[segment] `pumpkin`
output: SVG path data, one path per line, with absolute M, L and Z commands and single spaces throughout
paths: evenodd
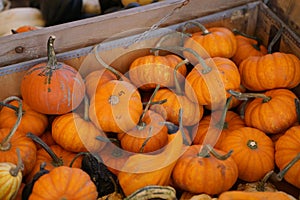
M 266 133 L 272 134 L 276 134 L 284 131 L 294 124 L 297 120 L 297 115 L 295 103 L 295 99 L 298 97 L 291 91 L 287 89 L 272 89 L 274 90 L 269 90 L 262 94 L 245 93 L 240 95 L 245 97 L 248 95 L 249 98 L 256 98 L 249 102 L 245 108 L 245 121 L 246 125 L 250 127 L 254 127 L 259 129 Z
M 105 133 L 98 129 L 89 119 L 89 105 L 88 98 L 86 95 L 84 102 L 84 113 L 82 118 L 79 113 L 74 113 L 76 112 L 69 113 L 56 117 L 52 124 L 52 136 L 55 142 L 61 146 L 68 151 L 75 152 L 82 152 L 84 151 L 97 152 L 102 149 L 106 144 L 95 139 L 98 136 L 106 137 Z
M 40 167 L 41 163 L 46 163 L 45 170 L 51 171 L 53 169 L 60 166 L 69 166 L 72 161 L 74 169 L 75 168 L 81 168 L 81 164 L 82 156 L 77 159 L 73 162 L 73 160 L 76 156 L 76 154 L 72 152 L 66 150 L 61 147 L 61 146 L 57 145 L 53 145 L 49 146 L 43 142 L 40 138 L 30 133 L 26 136 L 31 139 L 43 147 L 37 151 L 36 160 L 35 165 L 34 163 L 33 168 L 30 173 L 26 176 L 26 180 L 25 180 L 27 183 L 31 181 L 35 174 L 40 171 Z
M 207 105 L 212 106 L 212 102 L 213 103 L 218 106 L 210 108 L 214 110 L 220 106 L 224 106 L 222 101 L 224 98 L 224 91 L 220 92 L 217 90 L 222 90 L 235 89 L 240 87 L 241 80 L 238 69 L 234 62 L 227 58 L 217 57 L 213 57 L 215 58 L 206 59 L 204 63 L 214 70 L 204 74 L 200 71 L 204 68 L 203 64 L 197 64 L 186 77 L 185 91 L 186 95 L 190 100 L 198 102 L 201 105 Z M 225 93 L 227 99 L 231 94 Z M 213 83 L 211 79 L 218 81 L 215 83 Z M 219 84 L 217 85 L 211 85 L 213 84 Z
M 300 156 L 300 126 L 298 125 L 299 126 L 294 126 L 290 128 L 277 140 L 275 148 L 275 162 L 281 171 L 281 173 L 285 180 L 295 186 L 299 188 L 300 188 L 300 182 L 299 178 L 300 174 L 300 160 L 299 162 Z
M 238 168 L 239 178 L 245 181 L 250 182 L 258 181 L 264 177 L 266 173 L 267 173 L 274 169 L 274 145 L 271 139 L 263 132 L 258 129 L 249 127 L 244 127 L 234 130 L 224 138 L 220 148 L 224 151 L 233 150 L 232 157 L 237 164 Z
M 255 192 L 237 191 L 225 191 L 227 192 L 223 192 L 218 198 L 218 200 L 237 200 L 235 199 L 242 200 L 272 200 L 276 199 L 277 200 L 297 200 L 284 192 Z
M 141 5 L 145 5 L 150 4 L 157 1 L 158 0 L 121 0 L 123 6 L 125 7 L 132 3 L 137 3 Z
M 137 154 L 130 156 L 119 173 L 118 174 L 118 179 L 123 191 L 126 197 L 130 195 L 136 191 L 146 186 L 154 185 L 165 186 L 169 185 L 172 171 L 175 165 L 177 160 L 181 154 L 185 149 L 183 145 L 183 140 L 181 134 L 176 134 L 176 136 L 161 152 L 157 152 L 153 154 Z
M 48 62 L 43 62 L 36 65 L 27 70 L 22 80 L 21 85 L 21 92 L 23 99 L 30 107 L 38 112 L 45 114 L 51 114 L 55 115 L 64 114 L 69 112 L 77 108 L 83 99 L 85 94 L 85 85 L 83 80 L 80 74 L 72 67 L 61 62 L 58 62 L 56 56 L 55 57 L 54 44 L 55 36 L 50 36 L 48 40 L 47 49 L 48 47 Z
M 29 107 L 23 100 L 22 103 L 22 119 L 19 125 L 17 130 L 24 133 L 30 132 L 38 136 L 39 136 L 45 131 L 48 126 L 48 119 L 46 115 L 41 113 L 37 112 Z M 12 128 L 16 121 L 18 116 L 18 101 L 11 101 L 8 105 L 3 107 L 0 112 L 0 128 Z
M 90 101 L 89 116 L 92 122 L 100 129 L 105 132 L 109 132 L 122 133 L 128 131 L 136 126 L 143 111 L 143 106 L 141 101 L 141 97 L 138 91 L 135 86 L 128 82 L 116 80 L 112 80 L 107 83 L 101 87 L 99 89 L 95 95 Z
M 230 104 L 232 98 L 230 98 L 227 102 L 227 103 L 223 111 L 219 110 L 214 111 L 209 115 L 207 115 L 199 122 L 200 123 L 192 128 L 192 133 L 191 133 L 193 140 L 193 144 L 203 144 L 203 142 L 212 144 L 212 139 L 213 139 L 215 148 L 219 149 L 221 144 L 225 137 L 231 133 L 231 131 L 235 130 L 242 127 L 245 127 L 245 122 L 241 118 L 239 115 L 232 111 L 228 111 L 228 107 Z M 210 134 L 210 137 L 207 137 L 207 135 L 208 131 L 211 131 L 215 134 Z
M 206 194 L 193 194 L 189 192 L 184 191 L 180 197 L 180 199 L 178 200 L 214 200 L 218 198 L 213 198 L 210 196 Z
M 182 68 L 182 63 L 180 63 L 175 67 L 174 72 L 175 90 L 167 88 L 163 88 L 159 89 L 153 99 L 154 102 L 161 101 L 165 99 L 167 101 L 161 104 L 156 104 L 151 106 L 151 110 L 161 114 L 162 116 L 166 115 L 165 119 L 177 125 L 179 124 L 179 118 L 178 114 L 180 108 L 184 108 L 184 110 L 182 118 L 184 126 L 190 126 L 194 125 L 199 122 L 203 115 L 204 111 L 203 106 L 198 104 L 191 101 L 188 97 L 184 95 L 184 93 L 181 88 L 180 84 L 175 73 L 181 66 Z
M 201 31 L 192 33 L 191 37 L 187 38 L 184 43 L 184 47 L 194 49 L 200 56 L 204 56 L 205 59 L 208 56 L 213 57 L 217 57 L 230 58 L 234 55 L 237 49 L 237 42 L 235 36 L 232 31 L 225 27 L 219 27 L 219 26 L 207 28 L 199 22 L 189 22 L 184 25 L 186 26 L 190 23 L 192 23 L 202 30 Z M 196 61 L 188 56 L 189 60 L 193 62 Z
M 255 91 L 262 91 L 280 88 L 286 88 L 290 89 L 296 87 L 300 82 L 300 71 L 299 67 L 300 63 L 299 59 L 294 55 L 281 52 L 277 52 L 269 54 L 262 56 L 253 56 L 246 59 L 240 63 L 239 68 L 240 76 L 241 74 L 242 83 L 248 90 Z M 251 74 L 251 76 L 248 75 Z
M 246 34 L 236 30 L 232 31 L 236 34 L 235 36 L 237 43 L 237 49 L 232 59 L 236 64 L 238 66 L 242 61 L 251 56 L 262 56 L 267 54 L 267 49 L 263 44 L 262 46 L 261 41 L 259 38 L 252 36 Z
M 23 164 L 21 158 L 20 151 L 21 150 L 17 149 L 17 153 L 18 161 L 17 165 L 14 164 L 9 162 L 0 162 L 0 186 L 1 184 L 0 193 L 0 199 L 6 200 L 7 199 L 14 199 L 16 196 L 20 188 L 23 176 L 21 171 L 23 168 Z
M 158 83 L 162 87 L 174 87 L 174 67 L 183 60 L 180 57 L 174 54 L 169 54 L 164 56 L 156 55 L 148 55 L 137 58 L 130 64 L 128 74 L 129 72 L 129 77 L 132 83 L 137 87 L 143 90 L 150 90 L 155 88 Z M 187 70 L 185 65 L 184 65 L 178 69 L 176 73 L 179 82 L 182 83 L 186 74 Z
M 38 28 L 37 26 L 27 25 L 23 25 L 25 26 L 21 26 L 14 30 L 14 29 L 11 30 L 13 34 L 27 32 L 37 30 Z
M 18 159 L 16 153 L 15 155 L 16 149 L 16 148 L 20 149 L 20 153 L 24 166 L 23 174 L 24 176 L 28 174 L 33 168 L 36 161 L 36 147 L 34 143 L 28 138 L 26 136 L 24 133 L 17 130 L 18 126 L 21 122 L 22 118 L 22 101 L 20 98 L 13 96 L 7 98 L 2 102 L 7 105 L 7 102 L 14 101 L 14 100 L 18 101 L 18 117 L 13 128 L 1 128 L 0 131 L 0 162 L 10 162 L 14 164 L 17 164 Z
M 211 148 L 209 145 L 201 146 L 203 145 L 190 145 L 182 155 L 177 161 L 175 166 L 172 172 L 172 177 L 174 184 L 180 188 L 181 190 L 193 193 L 198 194 L 204 193 L 210 195 L 220 194 L 220 193 L 230 189 L 236 181 L 238 177 L 238 170 L 237 166 L 235 162 L 231 157 L 227 155 L 224 157 L 215 154 L 223 154 L 225 152 Z
M 77 199 L 96 200 L 98 193 L 95 184 L 91 180 L 88 174 L 82 170 L 78 168 L 72 168 L 65 166 L 61 166 L 54 169 L 48 173 L 39 178 L 34 185 L 32 192 L 28 200 L 46 200 L 69 199 Z M 51 190 L 51 195 L 48 194 Z

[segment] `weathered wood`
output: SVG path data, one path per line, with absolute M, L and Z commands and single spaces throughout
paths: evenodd
M 99 16 L 59 25 L 45 28 L 36 31 L 19 34 L 0 37 L 0 67 L 28 60 L 44 57 L 46 54 L 46 41 L 51 33 L 57 37 L 55 45 L 57 53 L 64 52 L 92 45 L 99 43 L 114 35 L 127 32 L 130 34 L 130 30 L 143 31 L 159 21 L 170 12 L 181 5 L 184 0 L 167 0 L 139 7 Z M 161 27 L 193 19 L 230 8 L 241 5 L 255 0 L 228 0 L 224 1 L 216 0 L 190 0 L 188 4 L 175 12 L 171 17 L 162 23 Z M 18 47 L 20 53 L 15 52 Z

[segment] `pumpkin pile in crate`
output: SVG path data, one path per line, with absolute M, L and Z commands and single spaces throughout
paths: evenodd
M 167 46 L 162 43 L 171 36 L 163 37 L 148 54 L 137 58 L 129 64 L 127 73 L 122 73 L 107 64 L 98 57 L 101 68 L 90 73 L 84 77 L 73 67 L 57 60 L 54 48 L 55 36 L 50 36 L 48 42 L 48 61 L 32 67 L 25 73 L 20 87 L 21 97 L 9 97 L 1 102 L 0 121 L 1 142 L 0 147 L 0 182 L 5 179 L 5 187 L 0 188 L 1 199 L 128 199 L 166 199 L 217 198 L 221 200 L 230 199 L 247 199 L 249 195 L 261 199 L 271 197 L 275 199 L 294 199 L 291 195 L 277 189 L 268 181 L 271 177 L 283 180 L 295 188 L 300 188 L 300 152 L 299 99 L 292 91 L 300 82 L 300 61 L 295 55 L 279 52 L 272 53 L 273 41 L 267 49 L 258 39 L 225 27 L 215 27 L 207 28 L 201 24 L 194 22 L 184 26 L 180 35 L 187 35 L 181 45 Z M 188 25 L 195 26 L 201 30 L 188 33 Z

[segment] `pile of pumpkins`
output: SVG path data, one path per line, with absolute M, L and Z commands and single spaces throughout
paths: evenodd
M 283 180 L 300 190 L 300 152 L 299 99 L 291 89 L 300 84 L 300 60 L 294 55 L 281 52 L 272 52 L 253 38 L 224 27 L 206 27 L 198 23 L 193 23 L 201 30 L 188 33 L 186 27 L 182 30 L 184 34 L 190 34 L 181 46 L 167 46 L 159 45 L 148 55 L 138 57 L 128 67 L 128 74 L 123 74 L 104 63 L 101 69 L 82 77 L 75 68 L 57 60 L 54 49 L 55 36 L 50 36 L 48 42 L 48 62 L 35 65 L 26 72 L 20 85 L 21 97 L 11 96 L 1 102 L 0 121 L 0 199 L 20 199 L 26 188 L 28 199 L 89 199 L 202 199 L 296 199 L 290 195 L 269 185 L 268 180 L 271 176 Z M 98 164 L 84 161 L 89 151 L 106 168 L 93 177 L 82 167 L 83 163 L 97 168 Z M 106 182 L 113 182 L 113 189 L 107 194 L 100 193 L 101 185 L 97 187 L 97 177 L 104 177 L 108 174 Z M 246 182 L 248 187 L 238 190 L 236 184 L 240 182 Z M 184 57 L 171 53 L 172 48 L 181 51 Z M 163 55 L 158 54 L 158 49 L 170 52 Z

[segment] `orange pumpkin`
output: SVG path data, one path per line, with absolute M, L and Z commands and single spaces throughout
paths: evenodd
M 139 57 L 132 62 L 129 68 L 129 76 L 132 83 L 137 87 L 143 90 L 147 90 L 154 89 L 158 83 L 162 87 L 174 87 L 174 67 L 183 60 L 180 57 L 174 54 L 165 55 L 165 56 L 155 55 L 148 55 L 141 57 Z M 176 75 L 180 83 L 182 83 L 186 74 L 187 70 L 185 65 L 181 66 L 176 73 Z
M 40 136 L 46 129 L 49 123 L 48 124 L 48 119 L 46 115 L 35 111 L 28 106 L 25 102 L 22 102 L 22 119 L 19 125 L 17 130 L 24 133 L 25 134 L 29 132 L 30 132 L 38 136 Z M 16 101 L 12 101 L 10 102 L 9 103 L 10 107 L 5 106 L 1 109 L 0 114 L 0 128 L 12 128 L 14 125 L 16 121 L 18 116 L 17 111 L 18 113 L 18 102 Z
M 239 177 L 241 179 L 248 182 L 253 182 L 262 179 L 265 175 L 267 173 L 274 169 L 274 145 L 271 139 L 263 132 L 255 128 L 247 127 L 243 127 L 238 129 L 234 130 L 224 138 L 220 148 L 225 151 L 233 150 L 232 157 L 237 164 Z
M 33 31 L 38 29 L 38 27 L 30 25 L 23 25 L 25 26 L 21 26 L 14 30 L 14 29 L 11 30 L 13 34 L 26 32 Z
M 235 53 L 237 49 L 237 42 L 235 36 L 232 31 L 225 27 L 213 27 L 207 28 L 203 25 L 197 22 L 192 22 L 198 27 L 202 30 L 201 31 L 193 33 L 192 36 L 187 39 L 184 44 L 184 47 L 194 49 L 200 56 L 204 56 L 204 58 L 208 58 L 207 57 L 206 53 L 204 53 L 203 49 L 207 52 L 210 57 L 218 57 L 231 58 Z M 193 59 L 188 59 L 192 61 L 193 63 Z
M 41 113 L 46 114 L 64 114 L 76 109 L 83 99 L 85 94 L 85 85 L 83 80 L 80 74 L 72 67 L 61 62 L 57 62 L 57 58 L 56 58 L 53 45 L 55 38 L 54 36 L 50 36 L 48 42 L 48 62 L 40 63 L 32 67 L 27 71 L 23 77 L 21 84 L 21 92 L 24 102 L 33 109 Z
M 72 199 L 76 200 L 78 199 L 93 200 L 97 199 L 98 194 L 97 189 L 95 185 L 92 181 L 87 173 L 82 170 L 78 168 L 72 168 L 65 166 L 61 166 L 54 169 L 48 173 L 39 178 L 35 183 L 33 187 L 31 195 L 29 196 L 29 200 L 47 200 L 68 199 Z M 48 195 L 50 191 L 51 195 Z
M 300 179 L 299 181 L 300 173 L 300 139 L 300 126 L 298 125 L 299 126 L 294 126 L 290 128 L 277 140 L 275 148 L 275 160 L 276 164 L 282 172 L 283 174 L 284 179 L 288 182 L 299 188 L 300 188 Z M 290 165 L 289 167 L 287 166 Z
M 175 166 L 172 172 L 172 177 L 174 184 L 182 190 L 197 194 L 205 193 L 211 195 L 219 194 L 225 191 L 230 189 L 236 181 L 238 177 L 238 169 L 236 164 L 234 160 L 230 157 L 226 157 L 227 159 L 221 157 L 217 158 L 211 155 L 211 151 L 219 154 L 224 154 L 224 151 L 210 149 L 208 150 L 204 149 L 202 145 L 190 145 L 187 149 L 177 161 Z
M 269 54 L 262 56 L 253 56 L 246 59 L 240 63 L 239 68 L 240 76 L 241 74 L 242 83 L 246 88 L 252 91 L 262 91 L 274 89 L 279 88 L 286 88 L 290 89 L 296 87 L 300 82 L 300 67 L 299 69 L 300 62 L 298 58 L 294 55 L 281 52 L 274 52 L 276 53 Z M 251 74 L 251 76 L 248 75 Z
M 226 191 L 219 196 L 218 200 L 237 200 L 235 199 L 242 200 L 283 200 L 292 200 L 295 198 L 291 198 L 287 193 L 281 192 L 254 192 L 236 191 Z
M 93 98 L 91 99 L 89 111 L 89 116 L 92 122 L 100 129 L 105 132 L 109 132 L 122 133 L 128 131 L 136 126 L 143 111 L 143 106 L 141 101 L 141 97 L 136 87 L 128 82 L 124 81 L 112 80 L 107 83 L 101 87 L 99 89 Z

